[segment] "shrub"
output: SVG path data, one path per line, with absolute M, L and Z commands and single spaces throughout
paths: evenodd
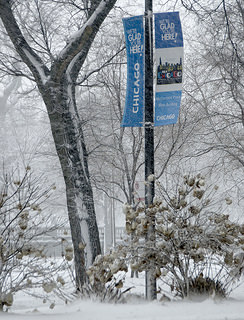
M 244 226 L 231 221 L 227 214 L 216 212 L 216 206 L 213 200 L 217 187 L 206 188 L 205 178 L 199 175 L 195 177 L 185 176 L 182 184 L 172 197 L 158 184 L 161 194 L 160 198 L 155 198 L 153 204 L 148 208 L 141 206 L 135 210 L 130 206 L 126 205 L 124 209 L 126 217 L 126 230 L 128 235 L 132 235 L 124 245 L 117 248 L 116 256 L 121 257 L 121 263 L 127 262 L 133 271 L 141 272 L 154 269 L 155 278 L 159 279 L 170 288 L 171 293 L 183 298 L 198 294 L 216 294 L 223 297 L 229 294 L 242 271 L 244 252 Z M 110 275 L 114 274 L 110 268 Z M 97 276 L 91 273 L 90 277 Z M 231 201 L 225 202 L 231 205 Z M 151 228 L 150 234 L 147 232 Z
M 3 310 L 12 305 L 13 301 L 14 293 L 21 290 L 31 293 L 33 288 L 42 287 L 46 293 L 54 290 L 58 291 L 64 284 L 57 275 L 57 272 L 64 268 L 64 264 L 60 263 L 56 264 L 53 260 L 47 258 L 45 254 L 45 246 L 39 246 L 38 241 L 39 237 L 46 233 L 57 229 L 58 225 L 52 225 L 50 217 L 45 214 L 42 210 L 43 205 L 53 188 L 51 187 L 46 189 L 42 187 L 42 181 L 33 177 L 30 167 L 27 166 L 22 177 L 15 172 L 11 173 L 3 173 L 0 179 L 0 309 Z
M 82 289 L 83 295 L 97 299 L 101 301 L 112 302 L 117 302 L 121 300 L 122 294 L 130 290 L 130 288 L 125 290 L 122 292 L 121 290 L 125 276 L 125 273 L 129 270 L 123 258 L 126 258 L 126 251 L 121 246 L 120 250 L 114 250 L 105 256 L 101 255 L 97 256 L 92 266 L 88 269 L 87 273 L 89 281 Z
M 202 273 L 200 273 L 200 275 L 194 278 L 189 280 L 189 294 L 191 297 L 198 296 L 208 296 L 213 295 L 222 298 L 226 297 L 226 292 L 225 285 L 218 280 L 214 280 L 208 277 L 204 277 Z

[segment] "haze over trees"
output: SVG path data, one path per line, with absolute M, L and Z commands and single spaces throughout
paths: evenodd
M 111 198 L 135 206 L 135 180 L 143 181 L 144 159 L 144 131 L 137 128 L 120 128 L 124 105 L 126 81 L 126 61 L 121 18 L 130 14 L 137 14 L 138 9 L 129 2 L 121 1 L 116 8 L 116 0 L 100 1 L 92 1 L 32 0 L 28 1 L 0 0 L 1 34 L 0 70 L 4 85 L 3 93 L 0 99 L 0 132 L 5 130 L 6 118 L 9 109 L 16 105 L 21 112 L 20 101 L 12 100 L 11 105 L 7 104 L 10 92 L 22 91 L 35 101 L 41 97 L 45 105 L 55 146 L 65 183 L 67 205 L 73 243 L 77 288 L 81 288 L 86 279 L 85 270 L 101 252 L 95 210 L 96 197 L 102 192 Z M 178 10 L 182 12 L 186 46 L 184 77 L 184 93 L 179 121 L 176 125 L 155 129 L 155 175 L 164 185 L 165 192 L 172 191 L 175 187 L 173 182 L 186 173 L 202 171 L 213 180 L 218 179 L 228 183 L 233 189 L 235 195 L 241 198 L 244 159 L 243 154 L 244 97 L 243 84 L 243 50 L 244 6 L 240 0 L 216 1 L 192 1 L 178 0 L 173 3 L 166 1 L 159 1 L 155 7 L 155 11 Z M 9 141 L 0 141 L 2 150 Z M 194 31 L 187 33 L 192 23 Z M 35 107 L 32 101 L 30 112 Z M 226 192 L 227 184 L 222 188 Z

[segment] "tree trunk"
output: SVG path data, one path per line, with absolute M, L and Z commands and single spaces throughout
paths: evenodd
M 81 124 L 78 113 L 76 111 L 74 91 L 71 95 L 68 91 L 70 87 L 64 80 L 63 83 L 54 86 L 48 82 L 43 90 L 42 86 L 40 90 L 47 108 L 52 132 L 56 148 L 57 154 L 59 158 L 66 186 L 66 194 L 69 220 L 74 251 L 77 288 L 80 288 L 84 283 L 86 279 L 85 271 L 87 266 L 91 265 L 97 255 L 101 253 L 99 234 L 96 220 L 92 186 L 91 187 L 88 165 L 88 157 Z

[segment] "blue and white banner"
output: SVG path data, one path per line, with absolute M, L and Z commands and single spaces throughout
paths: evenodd
M 121 125 L 123 127 L 139 127 L 143 126 L 144 116 L 144 35 L 143 16 L 134 16 L 136 17 L 127 18 L 123 19 L 125 38 L 126 42 L 127 56 L 127 88 L 125 105 L 123 119 Z
M 157 80 L 155 94 L 155 114 L 154 125 L 159 126 L 173 124 L 177 122 L 180 107 L 182 90 L 183 55 L 183 38 L 180 20 L 178 12 L 172 12 L 170 13 L 159 13 L 155 14 L 155 56 L 157 65 L 156 78 Z

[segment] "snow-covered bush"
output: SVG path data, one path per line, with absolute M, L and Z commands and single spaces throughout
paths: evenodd
M 52 225 L 50 221 L 50 217 L 42 211 L 42 206 L 52 190 L 53 186 L 47 189 L 43 188 L 41 180 L 33 178 L 30 167 L 27 167 L 24 171 L 22 178 L 20 174 L 12 173 L 3 173 L 0 179 L 0 311 L 12 305 L 14 296 L 17 291 L 23 290 L 29 293 L 33 288 L 42 287 L 45 293 L 55 290 L 58 291 L 63 287 L 64 283 L 56 273 L 64 268 L 62 261 L 57 264 L 51 259 L 46 257 L 45 252 L 45 246 L 39 242 L 43 235 L 49 232 L 57 229 L 58 225 Z
M 127 289 L 123 292 L 121 290 L 128 267 L 125 259 L 127 255 L 126 247 L 122 246 L 112 251 L 106 255 L 101 255 L 97 256 L 93 264 L 87 271 L 89 281 L 82 289 L 82 294 L 91 298 L 95 298 L 101 301 L 111 302 L 116 302 L 120 301 L 123 293 L 129 291 L 131 289 Z
M 126 205 L 124 210 L 126 217 L 126 231 L 131 236 L 125 245 L 117 248 L 116 256 L 120 256 L 123 262 L 127 261 L 133 271 L 142 272 L 153 268 L 156 278 L 168 286 L 172 294 L 183 298 L 199 294 L 213 294 L 224 298 L 231 291 L 235 282 L 240 275 L 243 267 L 244 247 L 244 226 L 230 220 L 229 215 L 218 212 L 219 208 L 214 201 L 214 195 L 217 190 L 216 186 L 205 188 L 205 178 L 199 175 L 195 177 L 185 176 L 182 185 L 177 189 L 176 194 L 171 195 L 158 184 L 158 188 L 161 193 L 160 197 L 154 199 L 154 203 L 149 208 L 139 207 L 135 210 L 130 206 Z M 99 278 L 99 273 L 91 273 L 90 278 Z M 108 268 L 110 277 L 113 273 L 113 268 Z M 232 200 L 228 198 L 225 202 L 229 206 Z M 150 226 L 152 227 L 149 235 L 148 231 Z M 112 265 L 116 260 L 112 258 Z

